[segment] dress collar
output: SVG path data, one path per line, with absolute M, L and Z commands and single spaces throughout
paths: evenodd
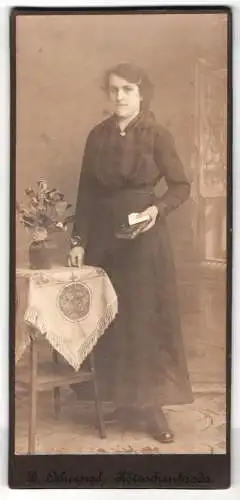
M 125 128 L 123 132 L 121 133 L 117 119 L 116 115 L 112 115 L 110 119 L 111 123 L 113 123 L 115 127 L 118 131 L 120 135 L 124 136 L 127 132 L 130 128 L 131 129 L 135 128 L 139 126 L 145 128 L 151 126 L 155 123 L 155 117 L 152 111 L 140 111 L 137 116 L 134 117 L 128 124 Z

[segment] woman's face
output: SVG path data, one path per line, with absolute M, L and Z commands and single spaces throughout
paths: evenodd
M 137 84 L 129 82 L 117 75 L 111 74 L 109 78 L 109 98 L 113 105 L 115 114 L 119 117 L 124 118 L 129 118 L 137 114 L 140 110 L 140 104 L 142 99 L 140 95 L 139 88 Z

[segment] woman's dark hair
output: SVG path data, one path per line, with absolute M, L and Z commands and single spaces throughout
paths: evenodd
M 148 76 L 143 69 L 130 63 L 121 63 L 108 69 L 105 73 L 103 79 L 102 88 L 107 94 L 109 90 L 109 83 L 110 75 L 114 74 L 122 78 L 131 83 L 138 84 L 140 94 L 142 98 L 141 108 L 146 110 L 149 109 L 150 103 L 152 99 L 153 95 L 153 85 L 151 81 Z

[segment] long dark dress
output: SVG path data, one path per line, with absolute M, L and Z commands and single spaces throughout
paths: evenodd
M 80 236 L 85 250 L 85 264 L 99 266 L 106 270 L 115 288 L 119 302 L 119 312 L 115 320 L 99 342 L 95 351 L 98 373 L 104 391 L 108 386 L 108 393 L 119 405 L 134 404 L 139 406 L 190 403 L 192 396 L 182 341 L 180 322 L 177 299 L 175 269 L 166 223 L 166 215 L 189 197 L 189 185 L 180 160 L 176 152 L 172 138 L 168 131 L 157 124 L 152 113 L 142 113 L 128 125 L 125 135 L 121 136 L 114 115 L 98 125 L 90 132 L 85 148 L 76 209 L 76 220 L 72 234 Z M 127 222 L 128 213 L 142 211 L 151 205 L 157 205 L 160 213 L 153 228 L 131 240 L 116 239 L 116 231 L 122 223 Z M 168 186 L 166 193 L 159 199 L 154 193 L 154 187 L 163 176 Z

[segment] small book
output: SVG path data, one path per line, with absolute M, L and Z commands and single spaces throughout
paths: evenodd
M 131 225 L 127 224 L 123 224 L 116 233 L 116 237 L 118 238 L 125 239 L 134 239 L 138 234 L 142 232 L 143 229 L 145 229 L 149 223 L 149 219 Z

